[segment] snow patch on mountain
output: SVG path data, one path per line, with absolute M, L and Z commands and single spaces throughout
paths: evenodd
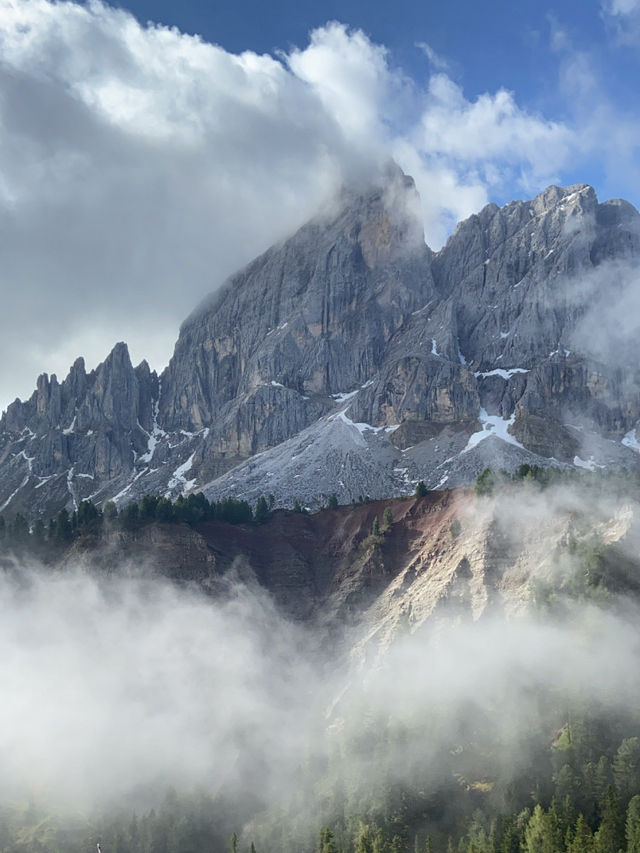
M 482 429 L 471 435 L 465 448 L 462 453 L 467 453 L 483 441 L 491 436 L 495 436 L 506 442 L 524 450 L 524 447 L 507 429 L 515 423 L 515 414 L 508 419 L 504 419 L 498 415 L 489 415 L 486 410 L 482 407 L 478 418 L 482 425 Z
M 527 369 L 521 368 L 512 368 L 507 370 L 499 368 L 490 371 L 482 372 L 475 372 L 474 375 L 477 378 L 485 378 L 493 376 L 498 376 L 508 381 L 513 375 L 520 374 L 525 374 L 531 371 Z
M 633 429 L 626 433 L 621 442 L 625 446 L 637 453 L 640 453 L 640 441 L 638 441 L 636 429 Z
M 168 482 L 165 497 L 169 498 L 178 486 L 182 493 L 193 488 L 196 482 L 195 478 L 188 481 L 185 476 L 187 472 L 191 470 L 195 456 L 195 450 L 185 463 L 176 468 Z

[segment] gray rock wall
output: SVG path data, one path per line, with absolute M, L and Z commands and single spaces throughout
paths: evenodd
M 283 503 L 293 494 L 320 502 L 334 491 L 345 497 L 410 489 L 418 477 L 433 485 L 466 481 L 486 464 L 575 464 L 637 464 L 640 459 L 634 428 L 640 419 L 640 381 L 636 338 L 618 342 L 614 323 L 607 342 L 597 341 L 599 313 L 628 298 L 628 285 L 640 263 L 640 215 L 624 200 L 599 203 L 591 186 L 550 187 L 532 200 L 489 206 L 460 224 L 443 249 L 435 255 L 424 243 L 414 183 L 394 167 L 374 187 L 346 190 L 333 206 L 232 277 L 184 322 L 171 361 L 160 380 L 144 362 L 134 369 L 125 344 L 119 344 L 97 369 L 87 374 L 82 358 L 75 362 L 64 382 L 42 375 L 30 400 L 14 402 L 0 420 L 0 512 L 46 516 L 87 496 L 99 502 L 114 496 L 120 504 L 149 492 L 175 495 L 202 487 L 212 495 L 255 496 L 273 491 Z

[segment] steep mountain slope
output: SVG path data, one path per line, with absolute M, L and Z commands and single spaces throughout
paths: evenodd
M 0 511 L 45 516 L 84 497 L 122 502 L 149 492 L 171 494 L 202 488 L 210 498 L 230 494 L 251 499 L 271 492 L 279 504 L 321 505 L 334 491 L 344 502 L 365 495 L 380 498 L 411 490 L 419 478 L 432 487 L 469 482 L 486 466 L 514 468 L 523 462 L 583 466 L 636 466 L 640 460 L 635 426 L 640 417 L 637 347 L 634 335 L 618 334 L 614 309 L 633 310 L 640 253 L 640 217 L 634 207 L 618 199 L 600 204 L 590 186 L 551 187 L 531 201 L 489 206 L 460 224 L 444 248 L 434 255 L 423 242 L 414 183 L 393 167 L 371 188 L 346 190 L 335 205 L 233 277 L 183 323 L 173 358 L 159 380 L 144 363 L 134 369 L 122 344 L 88 377 L 80 360 L 62 384 L 43 375 L 31 400 L 12 404 L 0 422 Z

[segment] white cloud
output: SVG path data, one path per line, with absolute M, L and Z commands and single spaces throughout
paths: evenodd
M 463 176 L 449 163 L 446 156 L 425 158 L 417 146 L 405 139 L 396 139 L 393 145 L 393 156 L 414 179 L 423 199 L 423 213 L 425 232 L 428 236 L 428 242 L 435 247 L 442 245 L 458 221 L 481 209 L 489 200 L 488 189 L 476 173 Z
M 621 43 L 636 46 L 640 43 L 640 0 L 603 0 L 602 9 L 605 15 L 613 25 L 618 39 Z
M 334 24 L 313 33 L 309 48 L 292 53 L 288 63 L 297 76 L 311 84 L 352 145 L 360 150 L 384 147 L 415 179 L 423 200 L 427 240 L 438 247 L 457 219 L 475 212 L 491 193 L 503 192 L 508 185 L 521 192 L 534 192 L 556 180 L 576 144 L 574 133 L 561 123 L 548 121 L 519 107 L 513 94 L 504 90 L 479 96 L 474 102 L 465 98 L 462 88 L 442 71 L 431 76 L 426 91 L 419 91 L 414 83 L 389 66 L 389 55 L 385 49 L 371 43 L 361 32 L 349 33 L 341 24 Z M 420 45 L 435 66 L 444 62 L 426 45 Z
M 526 113 L 518 107 L 512 93 L 500 89 L 495 95 L 483 94 L 474 102 L 467 101 L 459 87 L 442 73 L 430 78 L 428 106 L 423 116 L 421 148 L 427 153 L 446 154 L 469 165 L 498 160 L 512 164 L 527 163 L 534 173 L 547 174 L 549 161 L 556 164 L 565 160 L 572 140 L 570 132 L 563 126 Z
M 402 91 L 403 80 L 388 69 L 386 49 L 374 44 L 360 31 L 350 32 L 342 25 L 334 22 L 324 28 L 313 32 L 309 46 L 303 50 L 294 49 L 288 58 L 288 65 L 297 77 L 307 83 L 322 103 L 327 113 L 334 118 L 351 143 L 368 147 L 374 145 L 378 151 L 387 134 L 385 123 L 394 94 Z
M 433 49 L 430 45 L 424 42 L 418 42 L 416 45 L 426 56 L 431 66 L 438 71 L 443 71 L 448 72 L 450 69 L 450 63 Z
M 250 54 L 236 55 L 164 27 L 140 27 L 131 15 L 97 4 L 32 2 L 0 2 L 0 84 L 4 93 L 0 110 L 3 144 L 0 154 L 0 244 L 3 260 L 4 326 L 0 346 L 2 398 L 28 392 L 40 370 L 66 372 L 71 344 L 89 339 L 88 361 L 97 362 L 119 338 L 129 340 L 140 357 L 149 350 L 160 368 L 169 357 L 180 322 L 201 298 L 231 272 L 314 212 L 323 197 L 339 182 L 349 156 L 339 127 L 327 116 L 316 96 L 275 58 Z M 34 341 L 25 346 L 25 330 Z
M 92 577 L 85 567 L 45 575 L 21 565 L 19 590 L 9 571 L 0 576 L 0 599 L 5 615 L 0 630 L 3 652 L 0 669 L 5 698 L 0 707 L 0 753 L 3 765 L 2 793 L 22 796 L 26 790 L 60 807 L 81 810 L 114 797 L 135 801 L 141 788 L 170 780 L 179 787 L 196 785 L 213 790 L 225 783 L 233 783 L 244 752 L 274 771 L 254 777 L 262 796 L 283 783 L 305 740 L 311 705 L 295 697 L 310 697 L 305 685 L 319 680 L 298 653 L 302 640 L 296 629 L 280 618 L 267 598 L 239 586 L 218 584 L 216 603 L 185 588 L 179 589 L 156 577 Z
M 604 5 L 605 10 L 610 14 L 622 16 L 631 15 L 640 11 L 640 0 L 608 0 Z
M 0 322 L 0 405 L 30 392 L 39 371 L 63 373 L 79 353 L 91 364 L 103 358 L 116 340 L 127 339 L 138 359 L 147 354 L 159 369 L 168 360 L 181 319 L 230 273 L 309 217 L 346 176 L 373 170 L 391 154 L 415 177 L 422 196 L 427 240 L 440 244 L 459 218 L 470 214 L 497 192 L 534 192 L 559 173 L 574 143 L 569 129 L 522 110 L 511 93 L 501 91 L 471 100 L 443 73 L 435 74 L 425 92 L 393 66 L 389 53 L 362 34 L 334 22 L 313 32 L 308 46 L 277 57 L 246 52 L 239 55 L 166 27 L 140 24 L 128 13 L 94 1 L 87 5 L 46 0 L 0 0 L 0 128 L 0 249 L 2 253 L 3 313 Z
M 392 153 L 401 166 L 414 177 L 423 199 L 425 230 L 431 246 L 439 247 L 458 221 L 477 211 L 493 197 L 511 193 L 515 196 L 530 196 L 551 183 L 558 182 L 563 168 L 579 145 L 575 133 L 562 123 L 549 121 L 519 107 L 512 93 L 502 90 L 494 94 L 484 93 L 472 102 L 465 97 L 462 88 L 443 72 L 431 76 L 427 91 L 423 93 L 421 110 L 412 126 L 392 140 Z

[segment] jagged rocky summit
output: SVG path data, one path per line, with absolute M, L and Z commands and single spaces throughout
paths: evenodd
M 333 492 L 343 503 L 362 496 L 385 497 L 410 491 L 420 478 L 432 489 L 471 481 L 485 466 L 512 469 L 521 464 L 634 467 L 640 463 L 640 443 L 635 431 L 640 415 L 637 343 L 617 322 L 616 305 L 630 311 L 640 260 L 640 214 L 621 199 L 600 203 L 591 186 L 550 187 L 531 201 L 489 206 L 460 224 L 443 249 L 434 254 L 424 242 L 414 181 L 393 168 L 373 187 L 345 189 L 336 204 L 233 276 L 184 321 L 170 364 L 159 378 L 144 361 L 134 369 L 125 344 L 118 344 L 103 364 L 88 374 L 80 358 L 62 383 L 43 374 L 28 402 L 15 401 L 0 419 L 0 511 L 46 517 L 85 498 L 123 503 L 149 492 L 171 496 L 202 489 L 211 499 L 229 495 L 253 500 L 272 493 L 278 505 L 322 505 Z

